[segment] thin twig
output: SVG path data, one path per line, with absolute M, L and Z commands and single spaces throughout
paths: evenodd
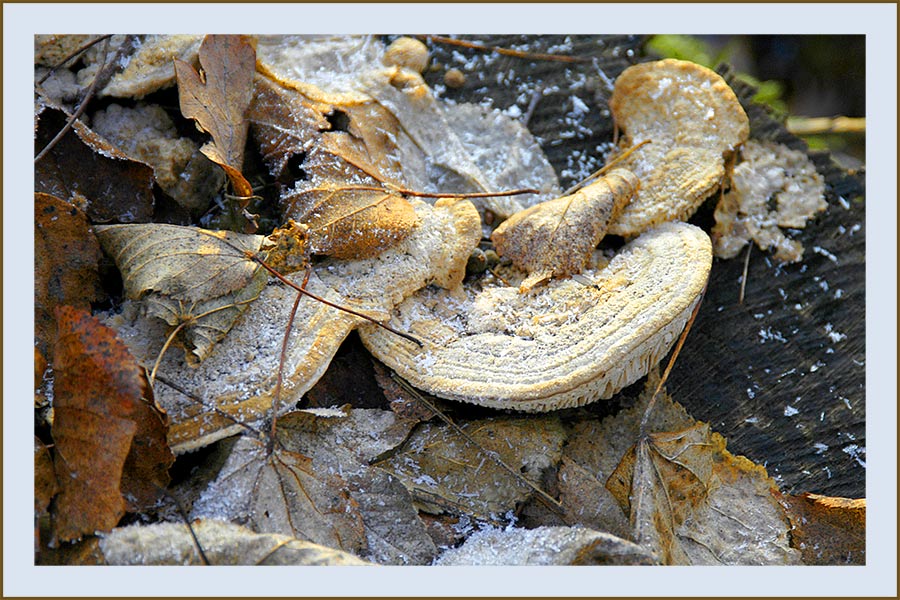
M 396 373 L 392 373 L 391 377 L 402 387 L 424 405 L 469 443 L 480 450 L 492 460 L 516 479 L 523 482 L 537 494 L 539 499 L 552 510 L 562 515 L 562 507 L 561 503 L 521 474 L 518 470 L 512 468 L 504 462 L 498 453 L 488 450 L 470 436 L 458 425 Z
M 648 403 L 641 420 L 639 430 L 641 439 L 647 436 L 646 430 L 650 415 L 655 404 L 657 397 L 670 373 L 696 317 L 706 291 L 705 285 L 699 298 L 676 344 L 672 354 L 662 375 Z
M 219 416 L 240 426 L 254 434 L 257 438 L 262 439 L 264 435 L 260 431 L 249 425 L 238 420 L 233 416 L 215 406 L 210 406 L 198 397 L 162 375 L 157 375 L 155 380 L 176 391 L 196 404 L 206 409 L 211 410 Z
M 111 38 L 113 34 L 104 34 L 86 43 L 72 52 L 57 63 L 48 69 L 48 71 L 37 82 L 39 85 L 44 83 L 56 70 L 75 58 L 79 56 L 87 50 L 101 41 Z
M 95 76 L 90 85 L 87 92 L 75 111 L 69 116 L 64 126 L 44 148 L 34 157 L 34 163 L 38 163 L 42 159 L 50 152 L 73 126 L 75 121 L 84 113 L 96 89 L 102 69 L 100 69 Z M 109 39 L 107 38 L 104 45 L 104 57 L 108 54 Z
M 749 260 L 753 243 L 751 240 L 748 244 L 744 262 L 738 301 L 739 305 L 742 305 L 745 297 L 745 290 L 749 268 Z
M 297 293 L 289 317 L 288 323 L 283 337 L 275 390 L 273 394 L 271 427 L 270 438 L 267 447 L 267 451 L 270 455 L 273 450 L 276 437 L 276 428 L 278 409 L 283 382 L 283 373 L 286 360 L 286 352 L 290 334 L 299 304 L 303 296 L 301 293 Z M 301 287 L 305 288 L 312 271 L 311 267 L 307 267 L 306 273 Z
M 185 510 L 179 499 L 168 490 L 157 484 L 156 487 L 174 502 L 177 510 L 187 526 L 193 541 L 195 547 L 199 554 L 201 561 L 204 566 L 209 566 L 210 563 L 202 547 Z
M 525 113 L 524 114 L 521 121 L 523 126 L 527 127 L 532 117 L 538 103 L 543 96 L 543 87 L 539 87 L 533 94 Z
M 535 53 L 481 44 L 442 36 L 430 35 L 420 35 L 419 38 L 428 40 L 439 44 L 450 45 L 486 52 L 495 52 L 501 55 L 524 59 L 554 61 L 570 63 L 577 63 L 588 62 L 587 58 L 562 55 L 539 53 Z

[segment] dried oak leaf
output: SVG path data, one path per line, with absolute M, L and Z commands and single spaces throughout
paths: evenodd
M 164 417 L 153 402 L 152 393 L 142 372 L 115 333 L 85 311 L 68 307 L 57 308 L 59 330 L 54 361 L 55 381 L 54 388 L 55 416 L 51 432 L 54 440 L 54 466 L 61 490 L 52 507 L 55 538 L 64 541 L 77 539 L 85 534 L 114 527 L 128 507 L 147 501 L 149 488 L 156 485 L 164 488 L 168 483 L 167 470 L 174 460 L 166 445 L 164 428 L 157 425 Z M 140 467 L 125 474 L 124 468 Z
M 49 194 L 70 202 L 85 212 L 92 223 L 150 221 L 154 210 L 153 183 L 153 168 L 129 157 L 84 125 L 80 120 L 76 120 L 73 126 L 45 156 L 35 164 L 35 191 Z M 36 126 L 35 139 L 36 153 L 42 150 L 65 125 L 67 117 L 66 112 L 41 101 L 36 109 Z
M 279 565 L 284 566 L 334 566 L 370 564 L 351 554 L 339 550 L 277 534 L 260 534 L 238 525 L 212 520 L 198 520 L 191 525 L 210 565 L 223 566 Z M 104 563 L 109 565 L 156 566 L 202 565 L 203 563 L 187 525 L 171 523 L 160 523 L 146 526 L 134 525 L 115 529 L 101 539 L 99 544 Z
M 106 252 L 112 257 L 122 274 L 127 298 L 143 300 L 150 315 L 157 317 L 174 327 L 184 325 L 182 336 L 187 360 L 194 365 L 205 359 L 228 332 L 249 304 L 258 297 L 268 278 L 267 271 L 251 258 L 258 254 L 266 260 L 271 254 L 273 268 L 287 274 L 303 267 L 307 260 L 305 227 L 292 222 L 268 237 L 163 224 L 143 224 L 96 226 L 97 236 Z
M 520 286 L 520 291 L 526 291 L 550 278 L 580 273 L 589 262 L 594 250 L 605 235 L 609 223 L 616 219 L 641 185 L 635 174 L 623 169 L 616 169 L 571 195 L 543 202 L 515 214 L 494 230 L 491 237 L 498 254 L 511 259 L 515 266 L 530 273 Z
M 36 347 L 52 362 L 52 347 L 56 336 L 55 307 L 65 305 L 88 309 L 92 301 L 100 300 L 103 296 L 98 270 L 98 263 L 101 256 L 100 247 L 83 212 L 71 204 L 48 194 L 34 193 L 35 224 L 35 287 L 34 291 Z
M 641 181 L 641 189 L 615 222 L 610 225 L 610 234 L 632 237 L 659 223 L 672 220 L 686 220 L 721 183 L 725 175 L 725 161 L 749 137 L 749 120 L 731 88 L 718 74 L 702 66 L 686 61 L 667 59 L 630 66 L 617 79 L 609 105 L 617 126 L 625 131 L 618 148 L 623 151 L 648 140 L 652 142 L 637 149 L 616 165 L 633 171 Z
M 212 136 L 212 141 L 201 147 L 201 152 L 225 170 L 237 195 L 247 197 L 253 194 L 252 188 L 242 174 L 243 157 L 249 126 L 246 114 L 252 98 L 256 58 L 255 50 L 248 37 L 240 35 L 207 35 L 199 49 L 200 74 L 190 64 L 178 59 L 174 60 L 176 75 L 178 83 L 181 112 L 187 118 L 194 119 L 201 129 Z
M 171 417 L 170 444 L 178 452 L 194 449 L 243 430 L 240 424 L 271 416 L 283 341 L 297 291 L 278 284 L 266 286 L 225 338 L 197 368 L 193 368 L 177 353 L 165 353 L 157 373 L 183 390 L 202 397 L 193 399 L 166 385 L 156 386 L 157 397 Z M 433 206 L 414 199 L 413 203 L 421 223 L 405 241 L 375 258 L 349 261 L 326 259 L 314 264 L 306 289 L 327 300 L 367 314 L 377 319 L 386 319 L 391 308 L 415 291 L 429 284 L 454 287 L 464 278 L 466 261 L 481 236 L 479 215 L 471 203 L 464 201 L 439 201 Z M 320 378 L 345 337 L 364 320 L 307 298 L 300 302 L 288 339 L 281 398 L 274 412 L 281 413 L 291 408 Z M 127 302 L 123 313 L 109 318 L 143 364 L 153 364 L 168 335 L 163 322 L 140 315 L 137 303 Z M 286 277 L 299 286 L 304 276 L 300 273 Z
M 249 117 L 263 156 L 275 178 L 285 179 L 284 169 L 290 161 L 301 158 L 302 177 L 281 194 L 282 214 L 306 224 L 310 230 L 311 252 L 342 258 L 365 258 L 377 255 L 405 238 L 418 223 L 412 206 L 397 190 L 403 183 L 394 140 L 399 131 L 394 118 L 382 107 L 371 103 L 343 104 L 308 85 L 261 76 L 256 80 L 256 89 Z M 346 120 L 341 130 L 331 131 L 337 114 Z
M 424 288 L 396 308 L 390 322 L 426 342 L 423 348 L 363 325 L 360 329 L 361 340 L 374 356 L 416 387 L 442 398 L 468 402 L 490 407 L 540 412 L 581 405 L 608 397 L 647 374 L 675 342 L 705 288 L 712 259 L 710 240 L 703 230 L 685 223 L 666 223 L 628 243 L 602 270 L 585 272 L 593 281 L 593 286 L 569 279 L 555 281 L 522 295 L 516 281 L 501 282 L 492 275 L 466 281 L 462 287 L 451 291 Z
M 533 529 L 484 529 L 470 536 L 462 546 L 445 551 L 434 564 L 441 566 L 560 566 L 583 565 L 653 565 L 658 563 L 647 550 L 632 542 L 607 533 L 580 527 L 541 527 Z
M 790 547 L 787 517 L 776 498 L 777 487 L 761 466 L 727 452 L 724 437 L 710 431 L 708 424 L 695 422 L 667 396 L 655 402 L 644 434 L 639 425 L 651 393 L 650 386 L 636 407 L 611 418 L 608 429 L 618 438 L 636 440 L 620 459 L 605 485 L 629 516 L 632 539 L 655 554 L 665 564 L 727 564 L 731 565 L 798 564 L 800 554 Z
M 375 464 L 395 475 L 411 492 L 421 510 L 433 513 L 452 512 L 488 519 L 515 509 L 516 505 L 528 499 L 535 490 L 521 479 L 526 478 L 536 485 L 545 470 L 556 464 L 559 459 L 565 436 L 561 423 L 555 416 L 547 415 L 533 418 L 490 418 L 461 424 L 461 428 L 478 446 L 470 442 L 453 429 L 445 425 L 421 424 L 398 450 Z M 521 475 L 517 477 L 484 453 L 490 453 Z
M 784 230 L 788 228 L 801 229 L 817 213 L 827 209 L 824 180 L 806 154 L 774 142 L 750 140 L 741 148 L 741 163 L 734 168 L 731 188 L 718 203 L 715 210 L 716 222 L 712 234 L 716 257 L 733 258 L 751 239 L 763 250 L 774 248 L 776 260 L 795 262 L 802 258 L 803 248 L 801 243 L 786 236 Z
M 805 493 L 800 495 L 787 495 L 779 497 L 791 524 L 791 545 L 802 553 L 803 563 L 807 565 L 866 565 L 866 500 L 824 496 L 816 494 Z

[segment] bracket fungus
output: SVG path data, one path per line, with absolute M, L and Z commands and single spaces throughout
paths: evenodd
M 522 294 L 513 286 L 483 278 L 452 290 L 423 289 L 396 307 L 390 323 L 425 341 L 423 349 L 369 326 L 360 327 L 361 340 L 375 356 L 416 387 L 440 397 L 492 407 L 541 412 L 580 405 L 607 398 L 646 374 L 674 344 L 705 288 L 712 259 L 711 243 L 706 233 L 695 226 L 680 222 L 663 224 L 631 241 L 600 272 L 584 271 L 595 285 L 585 285 L 573 279 L 553 280 L 549 284 Z
M 652 142 L 637 149 L 617 164 L 634 172 L 641 181 L 641 189 L 619 218 L 610 225 L 610 233 L 630 238 L 661 222 L 687 219 L 721 183 L 726 173 L 725 162 L 749 136 L 749 120 L 733 91 L 719 74 L 694 63 L 671 59 L 632 65 L 617 78 L 609 105 L 617 126 L 626 133 L 618 142 L 621 152 L 647 140 Z
M 716 256 L 723 258 L 733 258 L 752 239 L 762 250 L 775 249 L 775 259 L 787 262 L 797 262 L 804 256 L 802 243 L 786 236 L 784 230 L 788 228 L 802 229 L 815 214 L 827 208 L 824 180 L 806 154 L 771 141 L 761 142 L 751 140 L 741 150 L 742 162 L 734 168 L 732 189 L 719 201 L 715 211 L 716 222 L 712 232 Z

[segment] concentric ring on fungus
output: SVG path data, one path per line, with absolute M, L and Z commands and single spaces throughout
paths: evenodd
M 425 341 L 424 349 L 369 325 L 359 328 L 364 345 L 378 358 L 414 386 L 439 397 L 491 407 L 540 412 L 582 405 L 609 397 L 646 374 L 668 352 L 683 329 L 706 284 L 712 259 L 711 243 L 705 231 L 683 222 L 665 223 L 630 242 L 601 271 L 583 273 L 597 284 L 595 288 L 571 279 L 556 280 L 524 294 L 516 287 L 482 281 L 468 282 L 452 291 L 424 288 L 395 308 L 390 324 Z

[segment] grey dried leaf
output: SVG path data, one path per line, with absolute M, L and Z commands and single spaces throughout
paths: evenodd
M 278 533 L 358 554 L 366 548 L 363 526 L 356 502 L 350 498 L 344 480 L 340 477 L 313 467 L 311 458 L 276 447 L 270 454 L 259 441 L 244 436 L 236 444 L 217 478 L 194 505 L 193 518 L 210 518 L 246 523 L 254 530 L 263 533 Z
M 396 475 L 410 491 L 422 510 L 435 513 L 445 512 L 464 513 L 481 519 L 505 513 L 532 495 L 533 489 L 494 461 L 448 426 L 427 424 L 419 426 L 399 450 L 375 465 Z M 469 422 L 461 425 L 467 435 L 533 483 L 539 482 L 543 471 L 558 462 L 564 437 L 562 426 L 555 416 L 543 416 L 534 418 L 495 418 Z
M 489 529 L 480 531 L 470 536 L 462 546 L 444 552 L 434 564 L 442 566 L 562 566 L 585 565 L 653 565 L 657 563 L 652 554 L 638 545 L 605 532 L 578 527 L 540 527 L 533 529 Z
M 260 534 L 235 524 L 212 520 L 193 521 L 192 526 L 210 565 L 219 566 L 258 565 L 307 566 L 370 565 L 354 555 L 339 550 L 277 534 Z M 135 525 L 114 529 L 99 542 L 103 557 L 108 565 L 156 566 L 178 566 L 203 564 L 187 526 L 182 523 L 158 523 L 144 526 Z

